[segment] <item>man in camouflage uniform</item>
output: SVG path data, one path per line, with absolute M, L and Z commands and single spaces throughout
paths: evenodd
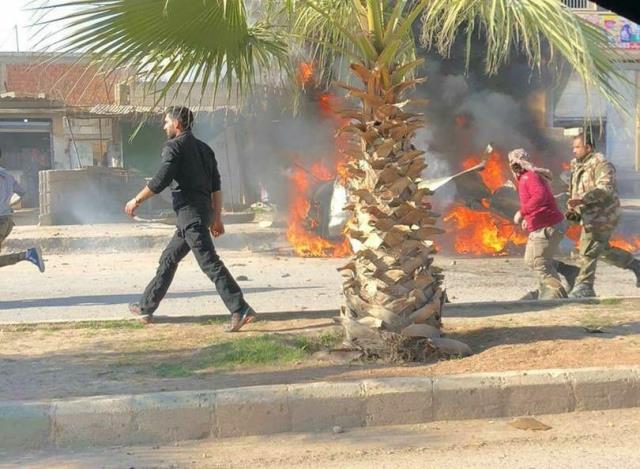
M 580 269 L 575 286 L 568 296 L 574 298 L 595 297 L 594 285 L 596 268 L 598 258 L 618 267 L 633 271 L 636 276 L 636 286 L 640 287 L 640 262 L 627 251 L 610 245 L 609 241 L 618 223 L 620 216 L 620 204 L 616 184 L 614 166 L 600 153 L 595 153 L 591 137 L 581 134 L 573 139 L 573 153 L 575 158 L 571 162 L 571 175 L 567 219 L 582 225 L 582 229 L 579 243 Z

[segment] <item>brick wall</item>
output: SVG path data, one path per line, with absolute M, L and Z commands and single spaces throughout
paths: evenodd
M 63 63 L 42 65 L 6 63 L 4 88 L 9 92 L 15 92 L 19 94 L 31 94 L 46 93 L 49 98 L 63 101 L 70 106 L 92 106 L 98 104 L 110 104 L 115 103 L 115 84 L 117 80 L 116 76 L 106 77 L 97 73 L 96 67 L 79 64 L 67 64 Z

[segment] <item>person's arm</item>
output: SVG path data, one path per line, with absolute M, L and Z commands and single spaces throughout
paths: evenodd
M 595 169 L 595 188 L 588 192 L 583 196 L 582 200 L 585 205 L 601 203 L 606 198 L 614 194 L 615 192 L 615 167 L 609 161 L 604 161 Z
M 221 178 L 217 166 L 215 156 L 211 150 L 211 155 L 213 163 L 212 172 L 212 178 L 211 185 L 212 189 L 211 200 L 211 204 L 213 211 L 213 221 L 210 230 L 213 236 L 216 237 L 220 236 L 225 233 L 224 225 L 222 221 L 223 196 L 221 188 Z
M 146 186 L 155 194 L 158 194 L 168 187 L 175 178 L 178 172 L 180 154 L 174 143 L 168 142 L 164 146 L 162 152 L 162 160 L 161 165 L 156 174 Z
M 142 203 L 155 195 L 155 193 L 149 189 L 146 185 L 138 194 L 125 205 L 125 211 L 130 217 L 134 216 L 135 212 L 142 204 Z
M 525 194 L 526 188 L 524 182 L 520 182 L 516 177 L 515 184 L 516 189 L 518 196 L 519 202 L 519 206 L 522 207 L 523 203 L 527 196 L 526 192 Z M 513 222 L 517 225 L 520 226 L 522 222 L 523 218 L 520 207 L 516 212 L 513 218 Z
M 211 198 L 212 207 L 213 211 L 213 221 L 210 230 L 213 236 L 216 237 L 220 236 L 225 233 L 224 225 L 222 221 L 222 211 L 223 199 L 222 190 L 217 191 L 212 193 Z
M 160 167 L 156 174 L 148 184 L 132 199 L 125 204 L 125 211 L 130 217 L 134 216 L 135 212 L 144 202 L 165 189 L 174 179 L 178 169 L 179 155 L 176 149 L 169 144 L 165 144 L 162 151 L 162 162 Z
M 218 162 L 216 161 L 216 157 L 211 148 L 209 148 L 210 156 L 213 163 L 211 174 L 211 207 L 213 210 L 213 221 L 210 228 L 212 236 L 215 238 L 224 234 L 224 223 L 222 223 L 222 183 L 218 169 Z

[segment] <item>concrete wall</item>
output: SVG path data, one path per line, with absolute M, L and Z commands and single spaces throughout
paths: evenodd
M 89 167 L 80 169 L 40 171 L 40 223 L 44 225 L 98 223 L 102 223 L 125 220 L 123 209 L 124 204 L 143 186 L 144 180 L 120 169 L 96 167 Z

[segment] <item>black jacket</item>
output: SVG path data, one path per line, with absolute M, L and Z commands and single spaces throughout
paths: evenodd
M 185 206 L 211 207 L 211 193 L 221 190 L 221 182 L 214 153 L 212 149 L 205 143 L 195 138 L 191 131 L 185 131 L 175 138 L 168 140 L 162 148 L 162 164 L 154 177 L 148 184 L 148 188 L 156 194 L 162 192 L 166 187 L 171 186 L 174 211 Z

